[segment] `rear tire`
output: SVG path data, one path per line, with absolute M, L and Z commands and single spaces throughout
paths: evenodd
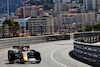
M 15 53 L 11 50 L 9 50 L 8 53 L 8 59 L 10 63 L 14 63 L 13 62 L 15 59 Z

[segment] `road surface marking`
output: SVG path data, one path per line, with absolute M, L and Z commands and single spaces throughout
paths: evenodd
M 53 54 L 58 51 L 61 50 L 61 49 L 57 50 L 56 50 L 51 53 L 51 59 L 56 63 L 62 66 L 63 67 L 67 67 L 67 66 L 57 61 L 53 58 Z

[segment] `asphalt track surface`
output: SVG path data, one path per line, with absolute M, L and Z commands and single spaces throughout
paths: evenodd
M 32 49 L 36 49 L 35 50 L 40 52 L 41 54 L 42 59 L 41 63 L 37 64 L 26 63 L 24 64 L 15 63 L 13 64 L 9 64 L 7 57 L 7 51 L 13 49 L 11 48 L 0 49 L 0 67 L 93 67 L 89 65 L 74 59 L 69 55 L 69 51 L 70 53 L 73 49 L 73 40 L 64 40 L 62 41 L 56 41 L 44 43 L 34 44 L 30 45 L 31 50 Z

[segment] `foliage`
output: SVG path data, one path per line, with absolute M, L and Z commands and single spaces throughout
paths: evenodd
M 3 22 L 3 27 L 4 29 L 4 24 L 6 24 L 10 27 L 8 28 L 11 33 L 12 33 L 11 31 L 13 31 L 13 34 L 14 36 L 14 31 L 16 31 L 20 30 L 20 26 L 19 22 L 13 21 L 9 19 L 8 19 Z
M 91 25 L 87 25 L 85 29 L 85 31 L 92 31 L 93 26 Z
M 4 27 L 4 24 L 8 24 L 10 32 L 12 29 L 13 31 L 13 27 L 15 31 L 16 31 L 20 30 L 20 26 L 19 22 L 13 21 L 9 19 L 8 19 L 4 21 L 3 24 Z
M 80 28 L 78 28 L 78 32 L 84 32 L 84 29 Z
M 9 28 L 9 32 L 10 31 L 14 28 L 12 27 L 16 25 L 11 21 L 13 20 L 8 19 L 4 21 L 3 24 L 4 27 L 4 24 L 8 24 Z
M 100 13 L 96 13 L 99 14 L 100 14 Z
M 100 32 L 100 21 L 98 24 L 94 25 L 94 29 L 95 31 L 99 30 Z
M 13 21 L 11 21 L 15 24 L 14 29 L 14 31 L 16 31 L 20 30 L 20 26 L 19 22 Z
M 31 1 L 27 2 L 27 4 L 36 5 L 45 4 L 50 3 L 48 4 L 53 4 L 53 0 L 43 0 L 39 1 L 29 0 Z
M 37 5 L 37 4 L 40 5 L 43 3 L 40 1 L 35 1 L 31 0 L 26 4 Z
M 43 0 L 39 1 L 29 0 L 31 1 L 27 2 L 27 4 L 36 5 L 43 5 L 44 9 L 44 10 L 48 10 L 53 8 L 54 7 L 53 0 Z
M 100 31 L 100 22 L 95 25 L 94 26 L 94 31 Z M 92 31 L 93 27 L 92 25 L 87 25 L 85 29 L 83 30 L 88 31 Z
M 1 29 L 0 27 L 0 33 L 4 32 L 3 31 L 2 27 Z

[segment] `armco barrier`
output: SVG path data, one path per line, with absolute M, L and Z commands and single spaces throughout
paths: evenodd
M 74 55 L 82 59 L 84 59 L 89 61 L 95 63 L 95 64 L 100 65 L 100 45 L 93 45 L 92 42 L 94 43 L 94 42 L 97 42 L 100 41 L 100 32 L 88 32 L 88 35 L 86 35 L 86 33 L 80 33 L 79 34 L 77 33 L 78 36 L 75 35 L 77 39 L 75 39 L 75 41 L 74 41 L 74 50 L 73 53 Z M 90 41 L 89 42 L 85 40 L 88 40 L 89 39 Z M 89 34 L 91 34 L 89 35 Z M 81 36 L 81 35 L 83 35 Z M 95 34 L 95 35 L 94 34 Z M 84 35 L 85 35 L 85 36 Z M 88 42 L 88 43 L 87 43 Z
M 22 37 L 12 38 L 8 38 L 0 39 L 0 48 L 11 47 L 9 46 L 20 45 L 24 45 L 38 43 L 43 42 L 54 41 L 61 40 L 65 40 L 70 39 L 70 35 L 47 35 L 45 36 L 38 36 L 26 37 Z

